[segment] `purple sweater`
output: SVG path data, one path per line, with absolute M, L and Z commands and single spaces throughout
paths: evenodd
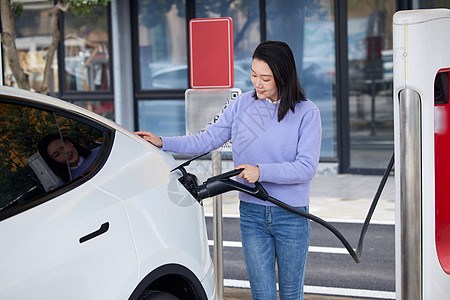
M 254 99 L 252 91 L 243 94 L 235 99 L 225 110 L 217 122 L 209 126 L 205 131 L 198 135 L 162 138 L 163 142 L 163 150 L 185 154 L 201 154 L 217 149 L 231 138 L 234 165 L 246 164 L 257 165 L 260 169 L 260 177 L 259 181 L 267 191 L 269 195 L 294 207 L 305 206 L 309 204 L 310 183 L 316 172 L 319 160 L 321 139 L 321 125 L 320 112 L 314 103 L 310 101 L 302 101 L 295 106 L 295 113 L 289 110 L 282 120 L 278 122 L 278 103 L 272 103 L 267 100 Z M 272 203 L 263 201 L 240 192 L 239 199 L 243 201 L 265 205 L 273 205 Z M 252 185 L 242 179 L 237 179 L 245 184 Z

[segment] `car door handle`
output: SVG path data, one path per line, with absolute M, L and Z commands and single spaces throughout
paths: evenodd
M 99 229 L 87 235 L 80 238 L 79 241 L 81 243 L 85 242 L 89 240 L 107 232 L 109 228 L 109 222 L 106 222 L 101 225 Z

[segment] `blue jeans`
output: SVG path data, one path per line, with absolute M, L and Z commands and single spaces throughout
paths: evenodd
M 276 206 L 264 206 L 240 201 L 240 227 L 244 256 L 253 299 L 276 300 L 277 294 L 275 264 L 277 264 L 278 270 L 279 295 L 281 300 L 294 299 L 303 299 L 303 288 L 306 262 L 310 238 L 310 220 Z M 308 212 L 308 206 L 299 208 Z

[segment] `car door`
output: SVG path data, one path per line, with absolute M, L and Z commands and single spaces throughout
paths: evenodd
M 103 175 L 98 172 L 107 161 L 114 144 L 114 130 L 97 121 L 55 106 L 32 105 L 32 101 L 22 102 L 18 99 L 4 99 L 0 98 L 0 295 L 1 299 L 126 299 L 137 280 L 137 259 L 126 210 L 120 199 L 97 188 L 90 179 Z M 59 135 L 63 145 L 69 137 L 72 144 L 80 144 L 90 152 L 74 167 L 69 162 L 68 146 L 64 147 L 68 168 L 77 168 L 88 161 L 87 168 L 78 174 L 69 169 L 69 177 L 66 181 L 44 159 L 45 153 L 39 151 L 42 139 L 51 134 Z

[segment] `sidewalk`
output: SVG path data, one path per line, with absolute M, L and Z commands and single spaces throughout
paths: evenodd
M 382 178 L 382 175 L 346 175 L 319 175 L 314 178 L 311 185 L 310 202 L 310 213 L 314 214 L 326 220 L 364 220 L 372 202 Z M 388 179 L 382 193 L 372 219 L 373 222 L 393 223 L 395 219 L 395 187 L 394 176 L 390 175 Z M 239 214 L 238 192 L 229 192 L 222 195 L 222 208 L 223 216 L 233 216 L 237 217 Z M 205 215 L 212 215 L 213 211 L 213 203 L 211 198 L 204 201 Z
M 231 288 L 225 287 L 224 290 L 224 300 L 252 300 L 251 292 L 249 289 Z M 305 294 L 304 297 L 305 300 L 358 300 L 357 298 L 351 297 L 352 298 L 347 297 L 327 296 L 323 295 L 319 295 Z M 366 298 L 362 300 L 373 300 L 371 299 Z

